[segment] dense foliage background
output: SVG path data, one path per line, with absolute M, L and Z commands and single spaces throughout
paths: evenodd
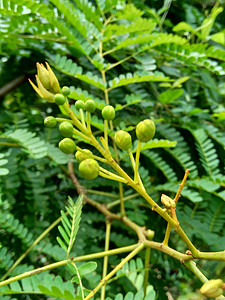
M 61 138 L 58 129 L 48 129 L 43 126 L 43 119 L 48 115 L 60 115 L 58 107 L 38 98 L 27 81 L 28 77 L 33 79 L 35 72 L 35 63 L 47 61 L 54 69 L 62 86 L 67 84 L 72 89 L 71 100 L 92 98 L 96 101 L 99 110 L 91 122 L 96 131 L 102 130 L 101 109 L 105 103 L 107 90 L 109 101 L 116 109 L 115 129 L 127 129 L 134 137 L 133 128 L 138 122 L 149 117 L 153 118 L 157 126 L 156 138 L 176 142 L 176 147 L 163 147 L 144 151 L 141 157 L 141 174 L 148 193 L 155 199 L 159 199 L 162 191 L 173 197 L 186 169 L 191 169 L 190 175 L 178 206 L 178 218 L 192 242 L 203 251 L 222 251 L 225 247 L 224 231 L 225 215 L 225 175 L 225 139 L 224 135 L 225 113 L 225 79 L 225 16 L 223 1 L 164 1 L 164 5 L 159 1 L 95 1 L 26 0 L 8 1 L 2 0 L 0 6 L 1 19 L 0 44 L 0 167 L 0 270 L 2 277 L 16 259 L 22 254 L 45 229 L 59 217 L 69 195 L 76 200 L 77 192 L 67 174 L 67 161 L 73 159 L 60 152 L 57 145 Z M 157 299 L 201 299 L 198 290 L 201 285 L 182 265 L 160 252 L 152 251 L 149 283 L 154 287 Z M 72 256 L 86 254 L 104 250 L 105 218 L 92 207 L 85 205 L 83 211 L 80 228 Z M 55 227 L 29 254 L 11 275 L 15 275 L 48 263 L 64 259 L 65 255 L 55 239 L 59 232 Z M 163 241 L 166 225 L 153 211 L 149 216 L 149 207 L 140 196 L 135 196 L 125 202 L 127 215 L 141 226 L 146 225 L 154 230 L 157 241 Z M 88 182 L 82 179 L 77 172 L 77 163 L 74 159 L 74 169 L 80 183 L 88 188 L 90 197 L 99 202 L 110 203 L 118 198 L 118 184 L 101 178 Z M 110 248 L 125 246 L 136 242 L 136 237 L 120 224 L 115 223 L 112 230 Z M 107 295 L 113 299 L 117 293 L 137 292 L 137 288 L 126 275 L 107 286 Z M 224 280 L 225 262 L 209 262 L 202 261 L 198 264 L 209 278 L 218 277 Z M 102 261 L 98 260 L 98 271 L 85 279 L 88 287 L 93 288 L 100 279 Z M 173 233 L 169 244 L 184 253 L 186 248 Z M 61 275 L 66 281 L 72 277 L 66 269 L 56 269 L 53 273 Z M 40 299 L 39 296 L 2 296 L 2 299 Z M 121 163 L 128 173 L 132 171 L 128 160 L 125 156 Z M 109 257 L 109 266 L 115 266 L 118 262 L 118 257 Z M 133 192 L 125 186 L 123 195 L 128 196 Z M 101 195 L 99 191 L 109 193 Z M 112 210 L 117 211 L 116 205 Z

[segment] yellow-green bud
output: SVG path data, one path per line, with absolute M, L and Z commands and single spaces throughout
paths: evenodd
M 61 134 L 65 137 L 72 137 L 73 133 L 73 129 L 74 129 L 72 124 L 70 122 L 66 121 L 64 122 L 62 122 L 59 127 L 59 130 Z
M 83 161 L 89 158 L 89 155 L 93 153 L 91 151 L 87 149 L 84 149 L 82 150 L 86 153 L 84 154 L 83 152 L 79 151 L 77 151 L 75 155 L 76 159 L 79 164 Z
M 119 131 L 117 131 L 114 138 L 115 138 L 115 142 L 118 147 L 122 150 L 128 150 L 132 147 L 131 146 L 132 141 L 131 136 L 128 132 L 121 130 Z
M 47 69 L 45 68 L 43 64 L 36 63 L 37 69 L 37 73 L 38 77 L 40 80 L 42 84 L 45 89 L 49 90 L 51 89 L 51 85 L 49 77 L 49 73 Z
M 63 105 L 65 103 L 66 99 L 62 94 L 56 94 L 54 98 L 55 99 L 55 103 L 58 105 Z
M 207 297 L 211 298 L 215 298 L 221 296 L 223 293 L 223 288 L 222 290 L 223 282 L 221 279 L 213 279 L 211 280 L 210 280 L 203 285 L 200 290 L 201 294 L 202 294 Z
M 150 229 L 148 229 L 147 232 L 147 237 L 149 240 L 153 240 L 153 239 L 155 235 L 155 231 L 154 231 Z
M 161 199 L 161 201 L 164 207 L 167 208 L 174 207 L 176 206 L 175 201 L 166 195 L 164 194 L 162 194 Z
M 68 96 L 69 96 L 70 92 L 70 91 L 69 87 L 65 86 L 63 88 L 62 86 L 62 91 L 63 95 Z
M 76 146 L 73 140 L 69 138 L 65 138 L 59 142 L 59 146 L 60 150 L 66 154 L 70 154 L 74 152 L 76 148 Z
M 58 80 L 54 73 L 47 62 L 45 62 L 46 64 L 49 75 L 49 77 L 51 88 L 52 89 L 54 93 L 58 93 L 59 91 L 59 86 L 60 88 Z
M 52 116 L 47 116 L 49 117 L 46 117 L 44 121 L 44 125 L 49 128 L 54 128 L 55 127 L 57 123 L 56 119 Z
M 81 100 L 77 100 L 75 104 L 75 108 L 79 111 L 81 109 L 83 109 L 84 111 L 85 107 L 85 103 Z
M 102 115 L 105 120 L 113 120 L 115 117 L 115 109 L 112 107 L 114 106 L 108 105 L 104 107 L 102 111 Z
M 87 100 L 85 103 L 85 107 L 86 111 L 91 112 L 89 113 L 93 113 L 95 111 L 96 107 L 95 101 L 90 99 L 91 100 Z
M 149 119 L 147 119 L 145 120 L 140 122 L 136 127 L 136 131 L 137 139 L 141 142 L 147 142 L 151 140 L 154 137 L 155 133 L 155 125 L 153 121 Z
M 99 175 L 100 168 L 98 162 L 93 159 L 89 158 L 82 161 L 79 166 L 79 171 L 82 177 L 89 180 L 94 179 Z

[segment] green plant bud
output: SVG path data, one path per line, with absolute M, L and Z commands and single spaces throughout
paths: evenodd
M 70 154 L 74 152 L 76 148 L 76 146 L 73 140 L 69 138 L 65 138 L 59 142 L 59 146 L 60 150 L 66 154 Z
M 79 171 L 82 177 L 89 180 L 94 179 L 99 175 L 99 172 L 100 170 L 98 162 L 93 159 L 89 158 L 82 161 L 79 166 Z
M 54 98 L 55 99 L 55 103 L 58 105 L 63 105 L 65 103 L 66 99 L 62 94 L 56 94 Z
M 117 131 L 114 138 L 115 138 L 115 142 L 118 147 L 122 150 L 128 150 L 132 147 L 131 146 L 132 141 L 131 136 L 128 132 L 121 130 L 119 131 Z
M 105 106 L 102 111 L 102 115 L 105 120 L 113 120 L 115 117 L 115 110 L 112 106 L 108 105 L 109 106 Z
M 70 122 L 66 121 L 64 122 L 62 122 L 59 127 L 59 130 L 61 134 L 65 137 L 72 137 L 73 133 L 73 129 L 74 129 L 72 124 Z
M 49 128 L 54 128 L 55 127 L 57 123 L 56 119 L 52 116 L 47 116 L 49 117 L 46 117 L 44 121 L 44 125 Z
M 149 240 L 153 240 L 154 236 L 155 236 L 155 232 L 153 230 L 149 229 L 147 231 L 147 237 Z
M 86 111 L 91 112 L 89 113 L 93 113 L 95 111 L 96 107 L 95 101 L 94 101 L 90 99 L 91 100 L 87 100 L 85 103 L 85 107 Z
M 37 73 L 38 77 L 40 80 L 42 84 L 45 89 L 49 90 L 51 89 L 51 85 L 49 77 L 49 73 L 47 69 L 45 68 L 43 64 L 38 63 L 36 64 L 37 68 Z
M 161 201 L 164 207 L 166 208 L 175 207 L 176 205 L 173 199 L 172 199 L 166 195 L 164 194 L 162 194 L 161 199 Z
M 141 142 L 147 142 L 151 140 L 154 137 L 155 133 L 155 125 L 153 121 L 149 119 L 147 119 L 145 120 L 140 122 L 136 127 L 136 133 L 137 139 Z
M 70 91 L 69 87 L 65 86 L 63 87 L 62 88 L 62 92 L 64 96 L 69 96 L 69 95 L 71 91 Z
M 85 103 L 81 100 L 77 100 L 75 104 L 75 108 L 79 111 L 81 109 L 83 109 L 84 111 L 85 107 Z
M 223 293 L 223 288 L 222 290 L 223 282 L 221 279 L 213 279 L 211 280 L 210 280 L 203 285 L 200 290 L 201 294 L 202 294 L 207 297 L 211 298 L 215 298 L 221 296 Z
M 75 155 L 76 159 L 79 164 L 83 161 L 89 158 L 88 156 L 93 153 L 91 151 L 87 149 L 83 149 L 83 150 L 86 154 L 86 155 L 80 151 L 77 151 Z

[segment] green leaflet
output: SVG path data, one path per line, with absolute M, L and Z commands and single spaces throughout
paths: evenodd
M 76 202 L 74 203 L 72 199 L 69 196 L 68 200 L 68 203 L 66 207 L 67 212 L 68 216 L 62 211 L 61 212 L 62 218 L 61 223 L 62 221 L 62 226 L 59 226 L 58 228 L 60 232 L 63 239 L 57 236 L 57 240 L 60 245 L 65 251 L 67 253 L 67 257 L 68 259 L 71 250 L 75 241 L 76 236 L 79 228 L 80 218 L 81 218 L 82 204 L 83 196 L 79 196 Z

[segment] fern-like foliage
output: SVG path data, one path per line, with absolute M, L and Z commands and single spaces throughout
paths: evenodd
M 0 170 L 0 176 L 3 176 L 8 174 L 9 172 L 9 170 L 7 168 L 3 167 L 2 166 L 6 165 L 8 161 L 8 160 L 4 158 L 5 156 L 4 154 L 0 153 L 0 168 L 1 166 Z
M 69 219 L 67 216 L 63 211 L 61 211 L 62 219 L 62 223 L 63 227 L 59 226 L 58 228 L 62 236 L 63 240 L 59 237 L 57 237 L 57 240 L 61 247 L 65 250 L 67 254 L 67 258 L 68 258 L 74 243 L 78 230 L 81 216 L 82 206 L 82 201 L 83 197 L 79 196 L 75 204 L 69 196 L 68 200 L 68 204 L 66 207 L 67 212 L 69 216 Z
M 30 156 L 34 158 L 41 158 L 47 155 L 47 149 L 44 142 L 40 140 L 40 138 L 35 136 L 37 135 L 36 134 L 25 129 L 19 129 L 17 130 L 12 132 L 12 131 L 7 132 L 3 135 L 0 136 L 0 138 L 5 138 L 10 139 L 17 142 L 22 148 L 25 152 L 29 153 Z
M 192 132 L 196 141 L 196 145 L 200 158 L 201 163 L 208 175 L 212 176 L 218 174 L 219 172 L 218 168 L 219 162 L 218 156 L 212 142 L 208 137 L 204 130 L 203 129 L 199 129 Z
M 80 296 L 74 295 L 74 289 L 73 285 L 70 281 L 64 282 L 60 276 L 53 277 L 52 275 L 48 274 L 44 275 L 40 274 L 41 275 L 35 275 L 29 278 L 25 278 L 21 280 L 21 283 L 17 282 L 12 282 L 9 286 L 5 286 L 0 288 L 0 294 L 3 295 L 22 294 L 20 293 L 26 294 L 30 294 L 45 295 L 55 297 L 62 299 L 73 300 L 79 300 L 83 299 Z

